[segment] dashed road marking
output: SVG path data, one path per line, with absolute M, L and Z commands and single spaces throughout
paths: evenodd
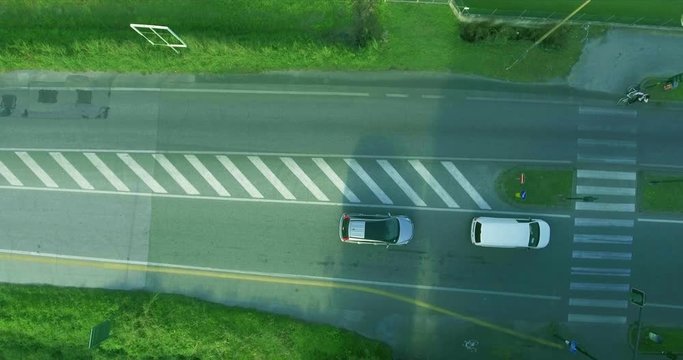
M 581 138 L 577 139 L 578 146 L 597 146 L 616 147 L 620 147 L 636 149 L 637 145 L 635 141 L 622 140 L 606 139 L 596 139 Z
M 446 204 L 448 207 L 455 208 L 459 207 L 458 205 L 447 192 L 429 172 L 419 160 L 409 160 L 409 162 L 418 173 L 437 194 Z
M 577 298 L 570 298 L 568 302 L 569 306 L 586 307 L 591 307 L 614 308 L 620 308 L 624 309 L 627 308 L 627 301 L 625 300 L 596 299 Z
M 593 186 L 576 186 L 576 193 L 580 195 L 588 194 L 591 195 L 604 195 L 627 196 L 635 196 L 636 189 L 633 187 L 615 187 Z
M 486 202 L 471 184 L 453 163 L 448 161 L 441 161 L 442 164 L 446 169 L 461 186 L 475 202 L 481 209 L 491 210 L 490 205 Z
M 571 267 L 571 275 L 590 276 L 608 276 L 625 277 L 629 277 L 631 273 L 630 268 L 607 268 L 599 267 L 601 268 L 587 267 Z
M 167 159 L 165 155 L 161 154 L 153 154 L 152 155 L 157 161 L 187 194 L 194 195 L 198 195 L 199 193 L 197 190 L 177 168 Z
M 615 203 L 593 202 L 578 202 L 574 205 L 576 210 L 591 211 L 602 211 L 625 212 L 635 212 L 635 203 Z
M 64 157 L 62 153 L 58 152 L 49 152 L 50 155 L 74 181 L 78 184 L 80 188 L 85 189 L 93 190 L 94 188 L 72 164 Z
M 574 234 L 573 243 L 609 244 L 630 245 L 633 240 L 633 235 L 600 234 Z
M 393 204 L 392 200 L 388 197 L 378 185 L 360 165 L 355 159 L 343 159 L 347 164 L 358 177 L 364 182 L 380 201 L 384 204 Z
M 588 226 L 597 227 L 634 227 L 634 219 L 620 219 L 598 218 L 575 218 L 574 226 L 583 226 L 590 227 Z
M 14 152 L 22 161 L 43 183 L 46 187 L 53 188 L 57 188 L 59 187 L 54 181 L 35 161 L 27 152 Z
M 280 157 L 281 160 L 290 170 L 302 183 L 314 196 L 314 197 L 320 201 L 329 201 L 329 199 L 310 178 L 301 168 L 291 157 Z
M 581 314 L 570 313 L 568 316 L 568 322 L 579 322 L 596 323 L 619 324 L 626 324 L 626 316 L 595 315 L 589 314 Z
M 577 170 L 577 177 L 580 178 L 610 179 L 613 180 L 636 180 L 636 172 L 609 171 L 595 170 Z
M 407 98 L 408 96 L 407 94 L 397 93 L 389 93 L 385 94 L 386 97 L 395 98 Z
M 23 184 L 11 171 L 4 163 L 0 161 L 0 175 L 1 175 L 11 184 L 9 185 L 18 186 L 23 186 Z
M 129 189 L 114 173 L 95 153 L 83 153 L 86 157 L 95 167 L 110 183 L 116 190 L 126 192 L 130 191 Z
M 216 157 L 219 161 L 224 167 L 238 182 L 252 198 L 263 198 L 263 196 L 258 190 L 246 177 L 228 157 L 223 155 L 217 155 Z
M 629 291 L 630 284 L 626 283 L 603 283 L 581 282 L 570 282 L 570 290 L 583 291 L 602 291 L 609 292 L 625 292 Z
M 257 156 L 249 156 L 248 158 L 252 163 L 261 173 L 275 188 L 285 199 L 290 200 L 295 200 L 296 198 L 271 170 L 267 167 L 265 163 Z
M 621 252 L 599 251 L 583 251 L 574 250 L 572 253 L 572 257 L 576 259 L 606 260 L 618 260 L 627 261 L 631 260 L 632 256 L 631 252 Z
M 223 186 L 215 177 L 198 158 L 194 155 L 183 155 L 186 159 L 205 180 L 214 190 L 219 196 L 230 196 L 230 194 Z
M 127 153 L 118 153 L 117 156 L 139 177 L 153 192 L 158 193 L 168 193 L 154 178 Z
M 314 162 L 342 194 L 346 198 L 350 201 L 356 203 L 360 202 L 360 199 L 354 194 L 352 190 L 347 187 L 345 183 L 322 158 L 313 158 Z
M 378 163 L 383 170 L 387 173 L 416 206 L 427 206 L 426 204 L 419 196 L 410 186 L 400 175 L 392 165 L 386 160 L 377 160 Z

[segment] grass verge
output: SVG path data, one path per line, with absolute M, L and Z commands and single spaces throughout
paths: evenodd
M 659 354 L 674 354 L 683 355 L 683 329 L 679 328 L 651 326 L 645 326 L 641 328 L 641 335 L 639 345 L 639 353 Z M 631 345 L 636 343 L 637 329 L 635 325 L 631 325 L 629 333 L 631 337 L 630 341 Z M 660 336 L 661 338 L 659 343 L 650 339 L 649 334 L 652 333 Z
M 616 23 L 658 25 L 676 27 L 680 26 L 680 17 L 683 12 L 683 3 L 666 0 L 652 0 L 648 1 L 634 0 L 593 0 L 574 18 L 579 20 L 600 21 L 607 21 Z M 548 17 L 557 19 L 565 17 L 582 4 L 586 0 L 562 1 L 532 0 L 517 1 L 503 0 L 455 0 L 459 6 L 469 6 L 469 13 L 482 14 L 490 14 L 495 11 L 495 15 L 535 17 L 544 18 Z
M 402 70 L 446 71 L 519 81 L 539 81 L 567 76 L 580 54 L 585 31 L 575 27 L 569 31 L 566 45 L 558 49 L 534 49 L 510 71 L 505 70 L 532 45 L 530 41 L 489 40 L 471 44 L 459 39 L 459 25 L 448 6 L 404 3 L 382 3 L 380 15 L 385 31 L 385 38 L 361 49 L 345 45 L 345 32 L 353 21 L 347 2 L 320 0 L 303 2 L 299 0 L 263 0 L 258 7 L 245 0 L 224 1 L 206 0 L 199 7 L 194 1 L 163 1 L 139 3 L 133 0 L 108 1 L 100 0 L 77 0 L 49 1 L 17 0 L 6 4 L 3 25 L 0 29 L 0 71 L 39 69 L 59 71 L 94 71 L 192 73 L 238 73 L 274 70 L 373 71 Z M 152 46 L 128 27 L 128 23 L 146 23 L 168 25 L 189 45 L 178 54 L 164 47 Z
M 505 201 L 516 206 L 544 206 L 551 207 L 568 208 L 571 203 L 565 198 L 571 196 L 574 171 L 572 169 L 560 168 L 516 167 L 507 170 L 500 174 L 496 181 L 496 187 L 500 197 Z M 519 182 L 522 172 L 526 180 L 523 185 Z M 526 190 L 526 200 L 520 197 L 522 190 Z
M 54 359 L 58 358 L 131 359 L 151 358 L 226 359 L 391 359 L 391 349 L 386 345 L 351 332 L 325 325 L 307 323 L 282 316 L 225 306 L 176 295 L 157 295 L 149 293 L 45 286 L 0 284 L 0 359 Z M 113 320 L 111 336 L 92 352 L 87 348 L 90 327 L 106 319 Z
M 672 212 L 679 213 L 683 212 L 683 173 L 659 172 L 653 172 L 645 171 L 639 173 L 639 196 L 640 194 L 639 208 L 641 212 Z

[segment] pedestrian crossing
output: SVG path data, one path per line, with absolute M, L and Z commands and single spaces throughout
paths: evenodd
M 289 200 L 326 203 L 375 204 L 421 207 L 459 208 L 461 203 L 484 209 L 490 209 L 488 203 L 455 162 L 430 159 L 396 159 L 311 156 L 279 156 L 275 154 L 221 154 L 169 152 L 101 151 L 33 151 L 0 151 L 0 186 L 107 191 L 115 192 L 184 195 L 194 197 L 206 197 Z
M 577 200 L 574 205 L 575 213 L 572 246 L 567 320 L 571 322 L 617 324 L 626 324 L 627 295 L 630 289 L 631 267 L 636 205 L 636 172 L 624 171 L 624 166 L 636 165 L 638 147 L 634 137 L 637 133 L 637 124 L 632 120 L 637 114 L 632 112 L 616 113 L 610 109 L 582 108 L 579 113 L 586 116 L 586 122 L 578 123 L 577 156 L 577 167 L 574 190 Z

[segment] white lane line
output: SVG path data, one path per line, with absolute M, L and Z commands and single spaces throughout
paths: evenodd
M 604 268 L 582 267 L 571 267 L 571 275 L 580 276 L 605 276 L 626 277 L 630 277 L 631 272 L 631 268 Z
M 285 153 L 261 152 L 243 152 L 209 151 L 193 151 L 192 154 L 199 155 L 215 155 L 238 156 L 272 156 L 279 157 L 283 156 L 296 157 L 308 157 L 345 158 L 352 156 L 357 159 L 369 159 L 373 160 L 379 158 L 394 160 L 405 160 L 416 159 L 428 161 L 455 161 L 488 162 L 521 163 L 548 164 L 572 164 L 574 161 L 566 160 L 521 159 L 503 158 L 470 158 L 417 156 L 398 156 L 376 155 L 359 155 L 339 154 Z M 70 152 L 76 152 L 80 153 L 85 152 L 114 153 L 123 152 L 131 154 L 151 154 L 155 153 L 172 154 L 187 154 L 187 151 L 161 150 L 127 150 L 123 149 L 119 150 L 105 149 L 63 149 L 35 148 L 0 148 L 0 151 L 6 151 L 10 152 L 19 151 L 29 151 L 40 152 L 50 151 L 67 153 Z
M 601 108 L 597 107 L 579 106 L 578 113 L 582 115 L 617 115 L 636 118 L 638 112 L 634 110 L 622 110 L 611 108 Z
M 475 202 L 479 207 L 481 209 L 491 210 L 490 206 L 476 190 L 453 163 L 448 161 L 442 161 L 441 163 L 452 176 L 461 186 Z
M 409 160 L 409 162 L 412 166 L 418 173 L 436 193 L 446 204 L 449 208 L 458 208 L 458 205 L 447 192 L 438 182 L 424 166 L 419 160 Z
M 263 198 L 263 196 L 256 188 L 227 156 L 220 155 L 215 156 L 224 167 L 239 183 L 252 198 Z M 265 166 L 265 164 L 262 165 Z
M 426 206 L 426 204 L 419 196 L 410 186 L 400 175 L 394 167 L 386 160 L 377 160 L 378 163 L 383 169 L 392 179 L 397 184 L 416 206 Z
M 615 180 L 636 180 L 636 172 L 607 171 L 597 170 L 577 170 L 577 177 L 580 178 L 608 179 Z
M 64 157 L 62 153 L 58 152 L 50 152 L 51 157 L 55 160 L 70 177 L 78 184 L 80 188 L 84 189 L 93 190 L 94 188 L 76 168 Z
M 290 170 L 314 196 L 314 197 L 320 201 L 329 201 L 329 199 L 310 178 L 301 168 L 291 157 L 280 157 L 281 160 Z
M 627 212 L 635 212 L 635 203 L 613 203 L 591 202 L 578 202 L 574 205 L 576 210 L 592 211 L 604 211 Z
M 617 133 L 618 132 L 632 134 L 636 134 L 637 130 L 637 125 L 621 124 L 608 125 L 606 124 L 578 124 L 578 131 L 588 131 Z
M 230 196 L 230 194 L 201 161 L 194 155 L 183 155 L 186 159 L 214 190 L 218 195 L 223 196 Z
M 626 316 L 617 316 L 599 315 L 585 314 L 581 314 L 569 313 L 568 316 L 568 322 L 580 322 L 595 323 L 618 324 L 626 324 Z
M 129 189 L 114 173 L 95 153 L 83 153 L 95 167 L 110 183 L 116 190 L 126 192 L 130 191 Z
M 11 171 L 4 163 L 0 161 L 0 175 L 1 175 L 11 184 L 9 185 L 18 186 L 23 186 L 23 184 Z
M 583 291 L 602 291 L 621 292 L 625 292 L 629 291 L 630 285 L 627 283 L 603 283 L 581 282 L 570 282 L 570 290 Z
M 167 159 L 165 155 L 161 154 L 151 154 L 157 161 L 187 194 L 193 195 L 197 195 L 200 193 L 198 191 L 176 167 Z
M 633 235 L 625 235 L 603 234 L 574 234 L 573 241 L 575 243 L 607 244 L 629 245 L 632 244 L 633 239 Z
M 386 97 L 395 98 L 407 98 L 408 96 L 407 94 L 397 93 L 389 93 L 385 94 Z
M 614 308 L 627 308 L 627 300 L 617 300 L 597 299 L 575 298 L 570 298 L 568 302 L 569 306 L 586 307 L 591 307 Z
M 683 220 L 674 220 L 664 219 L 646 218 L 638 218 L 637 220 L 641 222 L 648 222 L 663 223 L 682 224 L 683 224 Z
M 260 157 L 256 156 L 249 156 L 248 159 L 275 188 L 285 199 L 290 200 L 295 200 L 295 197 L 279 179 L 267 166 Z M 217 157 L 221 157 L 220 155 Z
M 630 219 L 619 219 L 597 218 L 575 218 L 574 226 L 599 227 L 633 227 L 635 222 L 634 220 Z
M 436 95 L 424 94 L 420 96 L 425 99 L 442 99 L 445 97 L 442 95 Z
M 16 250 L 0 249 L 0 253 L 4 254 L 23 255 L 53 259 L 64 259 L 106 263 L 141 265 L 149 267 L 172 268 L 219 273 L 264 276 L 289 279 L 302 279 L 341 283 L 346 283 L 401 288 L 437 291 L 467 293 L 486 295 L 504 296 L 558 301 L 563 298 L 559 296 L 510 292 L 448 287 L 401 283 L 343 278 L 325 277 L 301 274 L 279 273 L 250 271 L 182 265 L 141 261 L 88 257 L 58 254 L 54 253 L 44 253 Z M 219 200 L 231 200 L 233 199 L 224 197 Z
M 627 261 L 631 260 L 632 254 L 628 252 L 621 252 L 599 251 L 581 251 L 574 250 L 572 253 L 572 258 L 578 259 L 607 260 L 618 260 Z
M 604 195 L 627 196 L 635 196 L 636 190 L 634 187 L 616 187 L 594 186 L 585 186 L 577 185 L 576 188 L 576 193 L 583 195 Z
M 619 147 L 630 148 L 635 149 L 637 145 L 635 141 L 620 140 L 608 139 L 598 139 L 580 138 L 576 140 L 579 146 L 598 146 L 615 147 Z
M 636 164 L 636 160 L 635 157 L 623 156 L 606 156 L 588 155 L 584 155 L 578 152 L 577 157 L 577 161 L 584 162 L 590 162 L 611 164 L 632 165 Z
M 357 203 L 361 200 L 354 194 L 352 190 L 347 187 L 345 183 L 322 158 L 313 158 L 314 162 L 335 186 L 344 196 L 348 200 L 352 202 Z
M 393 204 L 392 200 L 387 196 L 377 184 L 361 166 L 355 159 L 343 159 L 347 164 L 356 174 L 368 187 L 383 204 Z
M 121 192 L 102 190 L 91 190 L 37 187 L 32 187 L 26 186 L 20 187 L 5 185 L 0 185 L 0 190 L 18 191 L 57 192 L 85 194 L 110 195 L 122 195 L 146 197 L 156 197 L 165 198 L 222 201 L 247 202 L 263 202 L 267 203 L 288 205 L 292 204 L 309 206 L 314 205 L 332 206 L 339 207 L 351 205 L 361 208 L 366 208 L 381 212 L 387 209 L 424 211 L 450 213 L 463 213 L 468 214 L 479 211 L 479 209 L 469 209 L 437 207 L 418 207 L 407 205 L 372 204 L 354 203 L 332 202 L 306 201 L 297 201 L 273 199 L 260 199 L 210 196 L 197 196 L 182 194 L 160 194 L 145 192 Z M 501 211 L 491 210 L 486 213 L 497 215 L 513 217 L 542 217 L 564 219 L 568 219 L 572 217 L 567 214 L 514 211 Z
M 34 160 L 27 152 L 14 152 L 24 163 L 41 181 L 46 186 L 52 188 L 58 188 L 58 185 L 54 181 Z
M 117 156 L 139 177 L 153 192 L 158 193 L 168 193 L 154 178 L 127 153 L 118 153 Z

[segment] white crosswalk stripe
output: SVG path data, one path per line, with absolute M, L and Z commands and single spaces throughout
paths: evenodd
M 219 196 L 230 196 L 230 194 L 201 161 L 194 155 L 183 155 L 186 159 L 205 180 L 214 190 Z
M 585 170 L 581 169 L 577 171 L 577 177 L 580 178 L 610 179 L 615 180 L 636 180 L 636 173 L 634 172 L 613 171 L 593 170 Z
M 635 203 L 615 203 L 593 202 L 578 202 L 574 205 L 576 210 L 594 211 L 602 211 L 625 212 L 635 212 Z
M 342 194 L 346 198 L 350 201 L 356 203 L 360 202 L 360 199 L 354 194 L 352 190 L 347 187 L 345 183 L 322 158 L 313 158 L 314 162 Z
M 426 204 L 419 196 L 401 176 L 391 164 L 386 160 L 377 160 L 378 163 L 382 168 L 403 191 L 413 203 L 417 206 L 426 206 Z
M 127 153 L 117 153 L 117 156 L 139 177 L 153 192 L 158 193 L 168 193 L 154 178 Z
M 22 161 L 41 181 L 46 187 L 55 188 L 59 187 L 55 182 L 35 161 L 27 152 L 14 152 Z
M 161 154 L 153 154 L 153 156 L 162 167 L 176 182 L 182 188 L 185 193 L 193 195 L 197 195 L 200 193 L 198 191 L 187 179 L 168 159 L 165 155 Z
M 12 172 L 4 163 L 0 161 L 0 175 L 1 175 L 11 184 L 9 185 L 18 186 L 23 186 L 23 184 Z
M 583 186 L 579 185 L 575 187 L 577 195 L 604 195 L 627 196 L 635 196 L 636 191 L 635 187 L 616 187 L 594 186 Z
M 347 164 L 356 174 L 369 188 L 382 203 L 387 204 L 393 204 L 392 200 L 389 198 L 377 184 L 361 166 L 355 159 L 343 159 Z
M 598 291 L 621 292 L 625 292 L 629 291 L 630 285 L 626 283 L 600 283 L 578 282 L 570 282 L 570 290 L 585 291 Z
M 448 161 L 442 161 L 441 163 L 452 176 L 468 194 L 475 202 L 480 209 L 490 210 L 492 208 L 490 206 L 476 190 L 460 171 L 452 162 Z
M 581 322 L 596 323 L 619 324 L 626 324 L 626 316 L 599 315 L 585 314 L 581 314 L 569 313 L 568 316 L 568 322 Z
M 50 152 L 50 154 L 53 158 L 72 179 L 78 184 L 80 188 L 89 190 L 93 190 L 94 188 L 72 164 L 66 158 L 62 153 L 58 152 Z
M 280 157 L 281 160 L 290 170 L 302 183 L 314 196 L 317 200 L 322 201 L 329 201 L 329 199 L 318 187 L 310 178 L 299 166 L 291 157 Z
M 285 199 L 292 200 L 296 199 L 294 196 L 287 188 L 279 179 L 266 165 L 259 156 L 249 156 L 248 158 L 250 161 L 259 171 L 275 188 Z
M 446 204 L 448 207 L 455 208 L 459 207 L 457 203 L 453 199 L 424 166 L 419 160 L 409 160 L 409 162 L 412 166 L 418 173 L 436 193 Z
M 626 277 L 630 277 L 631 271 L 629 268 L 606 268 L 602 267 L 598 268 L 590 267 L 571 267 L 571 275 L 590 276 L 605 276 Z
M 572 257 L 577 259 L 608 260 L 622 260 L 626 261 L 631 260 L 632 255 L 631 253 L 623 252 L 597 251 L 583 251 L 574 250 L 572 253 Z
M 574 234 L 574 243 L 582 243 L 605 244 L 610 244 L 631 245 L 633 239 L 633 235 L 625 235 L 603 234 Z
M 228 157 L 223 155 L 217 155 L 216 157 L 219 161 L 224 167 L 238 182 L 252 198 L 263 198 L 263 196 L 258 190 L 246 177 Z
M 575 218 L 575 226 L 598 227 L 634 227 L 634 219 L 619 219 L 597 218 Z
M 98 156 L 94 153 L 83 153 L 93 165 L 110 183 L 116 190 L 124 192 L 129 192 L 130 190 Z
M 623 140 L 603 139 L 593 139 L 579 138 L 576 143 L 580 146 L 596 146 L 617 147 L 632 148 L 636 148 L 636 142 L 632 141 Z
M 568 302 L 569 306 L 588 307 L 616 308 L 627 308 L 627 300 L 596 299 L 576 298 L 570 298 Z

